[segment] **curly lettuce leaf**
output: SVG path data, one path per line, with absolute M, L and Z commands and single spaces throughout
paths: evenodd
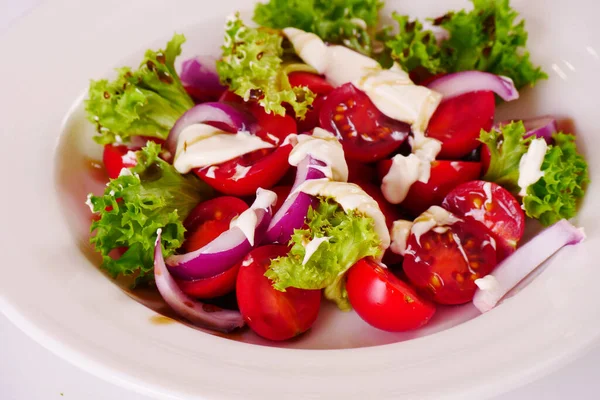
M 85 106 L 88 119 L 97 126 L 98 135 L 94 138 L 98 143 L 103 144 L 126 141 L 132 136 L 142 136 L 166 139 L 171 128 L 179 117 L 194 104 L 182 85 L 174 66 L 175 59 L 181 52 L 181 46 L 185 41 L 185 36 L 176 33 L 168 43 L 165 50 L 147 50 L 138 70 L 134 71 L 127 67 L 118 68 L 118 77 L 112 81 L 105 80 L 91 81 Z
M 588 167 L 586 161 L 577 151 L 574 136 L 562 133 L 558 133 L 553 136 L 554 144 L 547 152 L 542 165 L 543 177 L 536 183 L 528 187 L 527 194 L 523 199 L 526 213 L 530 217 L 538 219 L 544 225 L 551 225 L 563 218 L 569 219 L 576 215 L 577 203 L 585 194 L 584 186 L 588 183 Z
M 527 188 L 526 194 L 522 199 L 525 212 L 529 217 L 538 219 L 544 225 L 550 225 L 564 218 L 568 219 L 575 216 L 578 201 L 584 196 L 584 188 L 588 180 L 588 168 L 584 158 L 577 151 L 574 136 L 562 133 L 558 133 L 553 136 L 554 144 L 548 146 L 541 168 L 543 175 L 538 181 Z M 516 195 L 519 191 L 518 185 L 520 160 L 527 151 L 532 138 L 524 138 L 526 130 L 522 122 L 514 122 L 491 132 L 482 131 L 480 141 L 488 147 L 491 155 L 489 168 L 483 179 L 499 184 Z
M 510 7 L 510 0 L 471 0 L 474 6 L 474 10 L 466 11 L 450 12 L 441 17 L 431 20 L 433 24 L 445 29 L 449 34 L 449 39 L 438 42 L 431 30 L 425 30 L 419 21 L 409 22 L 408 17 L 396 15 L 394 17 L 399 24 L 400 31 L 395 37 L 388 37 L 385 43 L 396 60 L 409 72 L 419 67 L 427 70 L 430 74 L 449 73 L 470 70 L 479 70 L 510 77 L 518 89 L 528 85 L 532 86 L 539 80 L 548 78 L 541 68 L 533 65 L 526 47 L 528 36 L 525 26 L 525 20 L 517 21 L 518 13 Z
M 376 26 L 379 19 L 378 11 L 383 7 L 383 2 L 378 0 L 271 0 L 265 4 L 257 4 L 254 13 L 254 21 L 262 26 L 278 29 L 293 27 L 316 34 L 326 42 L 343 45 L 366 55 L 370 55 L 372 51 L 372 41 L 368 29 Z
M 316 209 L 310 209 L 307 218 L 307 229 L 295 230 L 290 242 L 291 250 L 287 256 L 274 259 L 265 275 L 273 281 L 274 288 L 284 291 L 287 287 L 292 287 L 304 289 L 325 289 L 325 296 L 336 303 L 341 310 L 351 310 L 345 286 L 345 273 L 353 265 L 362 258 L 371 256 L 376 257 L 381 254 L 380 241 L 374 229 L 374 224 L 373 220 L 354 211 L 346 213 L 341 206 L 332 200 L 322 199 Z M 326 237 L 330 239 L 321 244 L 305 264 L 303 262 L 306 251 L 305 245 L 313 239 Z
M 227 20 L 225 38 L 222 48 L 223 53 L 222 57 L 217 63 L 217 71 L 222 83 L 228 86 L 230 90 L 243 97 L 245 101 L 257 100 L 267 113 L 272 113 L 283 116 L 286 112 L 284 104 L 291 105 L 297 117 L 302 119 L 310 108 L 316 95 L 306 87 L 292 87 L 287 76 L 287 70 L 282 58 L 284 53 L 282 45 L 283 37 L 280 33 L 264 28 L 251 28 L 246 26 L 237 15 Z
M 157 229 L 162 228 L 162 241 L 165 257 L 171 255 L 183 244 L 185 230 L 182 223 L 192 209 L 200 202 L 212 196 L 212 190 L 193 175 L 181 175 L 171 165 L 159 158 L 161 147 L 150 141 L 147 146 L 136 153 L 137 165 L 107 184 L 104 194 L 100 196 L 89 196 L 89 203 L 94 213 L 98 213 L 100 218 L 92 222 L 91 229 L 93 235 L 89 240 L 103 258 L 102 266 L 113 276 L 138 274 L 138 280 L 147 278 L 153 271 L 153 253 Z M 116 259 L 110 256 L 112 251 L 121 248 L 127 248 L 124 254 Z

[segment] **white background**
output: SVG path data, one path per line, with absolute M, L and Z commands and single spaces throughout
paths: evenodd
M 63 399 L 86 400 L 147 400 L 148 398 L 125 390 L 110 383 L 103 381 L 72 365 L 38 345 L 10 323 L 4 316 L 0 316 L 0 400 L 42 400 Z M 498 397 L 493 400 L 530 400 L 535 399 L 554 400 L 571 399 L 584 400 L 600 398 L 600 382 L 597 371 L 600 366 L 600 346 L 577 361 L 542 379 L 518 390 Z M 41 0 L 0 0 L 0 34 L 16 20 Z M 478 380 L 474 375 L 473 380 Z

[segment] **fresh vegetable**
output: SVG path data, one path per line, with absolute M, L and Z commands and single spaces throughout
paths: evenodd
M 383 6 L 383 2 L 379 0 L 335 0 L 331 1 L 317 0 L 271 0 L 265 4 L 257 4 L 254 15 L 254 21 L 263 26 L 272 28 L 281 29 L 288 27 L 292 27 L 317 34 L 320 38 L 329 43 L 342 44 L 352 49 L 367 55 L 372 52 L 372 42 L 369 32 L 369 28 L 375 28 L 378 22 L 378 12 Z
M 321 291 L 290 288 L 284 292 L 274 289 L 270 280 L 265 276 L 265 272 L 269 267 L 271 261 L 277 257 L 285 257 L 288 251 L 287 247 L 283 245 L 270 245 L 257 248 L 250 252 L 240 264 L 236 287 L 236 291 L 239 307 L 244 319 L 254 332 L 267 339 L 280 341 L 289 339 L 298 335 L 309 329 L 317 318 L 321 299 Z
M 554 144 L 548 146 L 541 168 L 542 177 L 527 188 L 523 201 L 524 209 L 527 216 L 538 219 L 545 225 L 550 225 L 563 218 L 567 219 L 575 216 L 577 203 L 584 195 L 585 186 L 588 181 L 588 168 L 583 156 L 578 153 L 574 136 L 559 132 L 553 135 Z M 523 122 L 519 121 L 503 126 L 496 130 L 481 133 L 480 141 L 488 148 L 490 155 L 490 164 L 488 170 L 483 179 L 494 182 L 504 187 L 513 193 L 519 193 L 519 180 L 521 159 L 527 152 L 533 137 L 525 138 L 526 131 Z
M 476 289 L 474 281 L 490 273 L 496 265 L 497 261 L 496 250 L 493 244 L 494 240 L 485 226 L 474 220 L 463 220 L 438 207 L 434 206 L 416 219 L 411 231 L 404 257 L 403 269 L 411 283 L 438 304 L 463 304 L 472 300 Z
M 523 19 L 517 22 L 518 13 L 510 7 L 509 0 L 472 0 L 474 6 L 473 10 L 467 11 L 450 12 L 438 18 L 431 20 L 434 26 L 442 28 L 448 32 L 448 39 L 439 41 L 433 31 L 424 29 L 423 23 L 417 20 L 412 22 L 410 17 L 396 14 L 392 15 L 399 25 L 399 32 L 394 36 L 384 34 L 385 44 L 391 52 L 391 56 L 409 72 L 421 68 L 433 74 L 475 70 L 489 72 L 496 75 L 506 76 L 512 79 L 517 89 L 528 85 L 533 86 L 538 80 L 548 78 L 541 68 L 533 65 L 526 47 L 528 37 Z
M 234 290 L 236 285 L 237 275 L 239 271 L 239 264 L 235 264 L 234 266 L 219 274 L 207 278 L 192 280 L 175 280 L 180 289 L 188 296 L 200 299 L 210 299 L 226 295 Z
M 128 67 L 117 68 L 118 76 L 114 81 L 103 80 L 91 81 L 85 106 L 88 120 L 97 126 L 98 136 L 93 138 L 100 144 L 127 142 L 131 136 L 145 136 L 166 139 L 171 128 L 180 116 L 195 105 L 183 87 L 174 66 L 175 59 L 181 52 L 181 46 L 186 39 L 183 35 L 175 34 L 164 50 L 148 50 L 138 69 L 134 72 Z
M 240 96 L 246 101 L 255 100 L 264 107 L 266 112 L 285 116 L 285 109 L 284 104 L 291 106 L 298 118 L 303 119 L 316 95 L 305 87 L 292 87 L 288 79 L 282 58 L 284 53 L 282 42 L 283 38 L 279 33 L 263 28 L 250 28 L 245 25 L 237 15 L 228 19 L 225 30 L 225 41 L 222 47 L 223 54 L 221 59 L 217 62 L 217 71 L 222 83 L 227 85 L 233 92 Z
M 468 93 L 483 91 L 486 92 L 493 92 L 505 101 L 512 101 L 519 98 L 519 94 L 511 79 L 506 77 L 496 75 L 489 73 L 477 71 L 465 71 L 445 75 L 435 79 L 427 85 L 428 88 L 443 95 L 443 99 L 446 100 Z
M 320 119 L 321 127 L 335 134 L 341 141 L 347 158 L 363 162 L 370 162 L 379 160 L 389 155 L 401 146 L 407 138 L 410 131 L 410 125 L 393 120 L 378 110 L 368 96 L 353 85 L 349 83 L 337 88 L 328 95 L 321 109 Z
M 371 325 L 379 329 L 392 332 L 398 332 L 417 329 L 428 323 L 434 314 L 436 309 L 434 305 L 421 297 L 407 284 L 396 277 L 390 270 L 368 258 L 365 258 L 357 262 L 348 272 L 347 285 L 348 297 L 352 306 L 361 318 Z
M 162 237 L 160 227 L 156 233 L 156 242 L 153 253 L 154 255 L 154 275 L 157 288 L 166 303 L 178 314 L 195 325 L 202 327 L 224 332 L 229 332 L 241 327 L 245 324 L 239 311 L 225 310 L 215 306 L 205 304 L 195 301 L 183 293 L 169 273 L 164 260 L 161 247 Z
M 255 200 L 251 207 L 236 219 L 243 221 L 241 226 L 233 225 L 215 239 L 204 246 L 192 252 L 173 255 L 165 259 L 170 271 L 178 279 L 192 280 L 208 278 L 225 272 L 241 259 L 254 247 L 261 242 L 271 219 L 271 206 L 276 201 L 275 194 L 267 190 L 259 189 Z
M 279 257 L 273 260 L 269 269 L 265 275 L 273 281 L 274 289 L 285 290 L 292 287 L 306 289 L 320 289 L 325 288 L 325 296 L 336 303 L 340 309 L 347 310 L 351 308 L 347 298 L 347 293 L 345 287 L 345 272 L 360 259 L 370 256 L 377 257 L 381 255 L 380 240 L 375 232 L 373 220 L 355 211 L 345 212 L 338 204 L 331 200 L 321 199 L 317 208 L 309 210 L 306 222 L 307 228 L 295 230 L 290 241 L 291 251 L 285 256 Z M 308 260 L 305 260 L 306 252 L 306 245 L 311 241 L 320 238 L 329 238 L 320 244 Z
M 445 159 L 458 159 L 465 156 L 480 146 L 479 137 L 482 129 L 488 131 L 492 128 L 495 111 L 495 100 L 493 92 L 482 91 L 467 93 L 444 101 L 440 104 L 430 120 L 427 131 L 427 136 L 434 138 L 442 142 L 442 149 L 437 157 Z
M 182 222 L 198 203 L 212 196 L 212 190 L 194 176 L 182 176 L 169 164 L 159 158 L 161 146 L 149 141 L 147 146 L 136 153 L 136 165 L 126 173 L 108 183 L 103 195 L 88 197 L 93 212 L 99 214 L 100 218 L 92 222 L 91 229 L 93 235 L 90 240 L 103 259 L 102 267 L 108 271 L 112 276 L 137 274 L 138 281 L 148 278 L 152 274 L 154 245 L 157 230 L 162 229 L 162 241 L 163 251 L 168 257 L 183 245 L 185 229 Z M 112 251 L 123 247 L 127 248 L 124 254 L 115 260 L 111 255 Z
M 107 144 L 104 146 L 103 157 L 103 163 L 110 179 L 117 179 L 123 168 L 130 168 L 136 165 L 136 160 L 135 151 L 139 150 L 139 148 L 134 150 L 125 145 L 119 145 Z
M 586 238 L 583 229 L 574 227 L 566 220 L 561 220 L 540 233 L 518 250 L 514 254 L 499 265 L 493 273 L 483 278 L 475 281 L 478 287 L 473 300 L 474 305 L 482 312 L 486 312 L 492 309 L 508 292 L 546 260 L 565 246 L 578 244 Z
M 525 216 L 518 201 L 505 189 L 498 185 L 491 182 L 477 181 L 471 181 L 455 187 L 445 198 L 443 202 L 443 207 L 462 218 L 478 221 L 485 225 L 494 235 L 499 262 L 504 259 L 516 250 L 518 243 L 524 234 L 525 226 Z
M 216 71 L 216 58 L 211 56 L 198 56 L 186 60 L 182 62 L 180 77 L 182 84 L 189 95 L 197 102 L 217 101 L 226 89 L 220 82 L 219 77 Z

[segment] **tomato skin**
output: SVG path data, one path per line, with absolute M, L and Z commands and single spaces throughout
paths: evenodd
M 478 140 L 482 129 L 488 131 L 492 128 L 495 111 L 495 96 L 493 92 L 485 91 L 479 91 L 464 94 L 442 102 L 432 116 L 427 129 L 427 136 L 440 140 L 442 144 L 442 149 L 438 157 L 444 159 L 460 159 L 476 149 L 481 144 Z
M 324 78 L 319 75 L 314 74 L 307 72 L 293 72 L 288 75 L 289 82 L 292 87 L 304 86 L 311 90 L 314 94 L 327 94 L 334 90 L 333 86 L 327 82 Z
M 279 182 L 289 169 L 288 157 L 292 149 L 292 145 L 286 145 L 278 148 L 271 152 L 258 151 L 215 166 L 214 177 L 210 174 L 209 170 L 214 167 L 206 167 L 193 170 L 198 177 L 216 190 L 224 194 L 238 196 L 247 196 L 254 195 L 259 187 L 267 189 L 272 187 Z M 246 157 L 256 157 L 258 161 L 250 160 L 251 167 L 244 177 L 238 179 L 234 179 L 236 165 L 241 165 Z
M 379 265 L 370 259 L 361 259 L 348 272 L 346 286 L 350 303 L 359 316 L 369 324 L 379 329 L 392 332 L 398 332 L 417 329 L 428 323 L 435 313 L 436 309 L 432 303 L 420 297 L 410 286 L 393 275 L 390 270 Z
M 103 157 L 103 163 L 110 179 L 115 179 L 119 177 L 122 168 L 129 168 L 134 166 L 137 164 L 123 157 L 130 151 L 134 151 L 138 149 L 132 149 L 125 145 L 119 145 L 107 144 L 104 146 Z
M 207 278 L 190 281 L 180 280 L 176 279 L 177 284 L 184 293 L 192 297 L 202 299 L 209 299 L 219 297 L 231 292 L 235 289 L 238 274 L 240 265 L 236 264 L 235 266 L 220 274 Z
M 243 98 L 232 92 L 228 90 L 225 90 L 221 95 L 218 100 L 220 102 L 239 104 L 243 104 L 245 103 Z
M 317 318 L 321 299 L 321 291 L 289 288 L 284 293 L 272 288 L 272 282 L 264 275 L 270 264 L 271 259 L 287 255 L 289 247 L 282 245 L 269 245 L 256 248 L 250 252 L 240 264 L 240 268 L 237 279 L 236 290 L 240 311 L 244 319 L 251 329 L 259 335 L 267 339 L 278 341 L 290 339 L 308 330 Z
M 286 185 L 284 186 L 277 186 L 270 189 L 272 191 L 277 195 L 277 200 L 275 204 L 274 206 L 273 204 L 272 211 L 273 215 L 279 210 L 291 192 L 292 186 Z
M 410 188 L 405 199 L 400 205 L 404 209 L 414 216 L 419 215 L 433 205 L 441 205 L 446 195 L 457 186 L 465 182 L 471 181 L 479 178 L 481 173 L 481 164 L 477 162 L 453 161 L 443 161 L 437 160 L 431 163 L 431 174 L 428 182 L 424 183 L 417 181 Z M 381 180 L 387 173 L 392 163 L 391 159 L 378 162 L 378 174 Z
M 471 181 L 458 186 L 447 195 L 443 202 L 443 207 L 461 217 L 477 221 L 483 224 L 491 231 L 497 244 L 499 262 L 514 252 L 524 233 L 525 227 L 525 215 L 518 201 L 506 189 L 492 182 L 478 181 Z
M 410 282 L 420 291 L 436 303 L 451 305 L 467 303 L 472 300 L 477 288 L 474 281 L 487 275 L 494 269 L 497 263 L 496 249 L 491 245 L 492 237 L 487 228 L 477 221 L 465 220 L 449 225 L 444 232 L 428 231 L 418 238 L 412 232 L 408 240 L 403 265 L 404 271 Z
M 345 152 L 346 158 L 362 162 L 371 162 L 383 159 L 399 148 L 406 139 L 410 130 L 409 125 L 392 119 L 386 116 L 378 110 L 366 94 L 355 87 L 350 82 L 335 89 L 329 93 L 321 109 L 320 116 L 320 123 L 321 127 L 337 135 L 341 141 Z
M 296 122 L 294 118 L 288 115 L 281 116 L 273 114 L 274 113 L 269 114 L 265 112 L 264 108 L 257 103 L 253 102 L 247 104 L 251 113 L 258 121 L 253 133 L 258 136 L 263 140 L 278 146 L 282 143 L 288 135 L 297 133 L 298 130 Z

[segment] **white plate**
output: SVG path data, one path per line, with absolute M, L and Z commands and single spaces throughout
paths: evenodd
M 595 296 L 595 259 L 599 254 L 598 211 L 592 206 L 600 187 L 593 182 L 577 222 L 585 227 L 590 239 L 579 247 L 562 250 L 532 283 L 492 312 L 448 329 L 444 329 L 475 315 L 469 305 L 436 320 L 425 336 L 408 340 L 412 335 L 393 336 L 370 329 L 352 314 L 325 312 L 309 336 L 287 346 L 309 348 L 334 348 L 357 347 L 406 340 L 400 343 L 347 350 L 296 350 L 252 345 L 202 333 L 181 324 L 155 324 L 157 314 L 129 297 L 93 267 L 85 236 L 85 209 L 81 202 L 94 185 L 81 157 L 92 155 L 89 145 L 89 126 L 83 119 L 75 101 L 85 89 L 89 78 L 105 76 L 111 68 L 125 62 L 133 65 L 144 49 L 162 45 L 175 30 L 189 36 L 184 55 L 218 51 L 223 17 L 237 8 L 251 8 L 250 2 L 229 0 L 217 2 L 201 1 L 105 1 L 97 5 L 58 0 L 45 2 L 0 38 L 5 57 L 0 65 L 3 145 L 0 150 L 4 181 L 2 201 L 2 269 L 0 309 L 27 333 L 61 356 L 101 377 L 159 398 L 377 398 L 483 398 L 515 387 L 550 371 L 589 346 L 600 336 L 600 308 Z M 573 118 L 582 149 L 599 148 L 595 106 L 599 86 L 599 29 L 594 18 L 600 7 L 591 1 L 513 1 L 527 19 L 534 61 L 542 63 L 551 79 L 524 93 L 522 100 L 505 108 L 501 113 L 515 117 L 549 113 Z M 465 6 L 465 1 L 447 1 L 442 8 L 432 0 L 410 3 L 394 1 L 403 12 L 431 16 Z M 587 150 L 592 179 L 600 167 L 600 161 Z M 245 335 L 242 340 L 258 342 L 253 335 Z M 59 163 L 54 159 L 58 147 Z

